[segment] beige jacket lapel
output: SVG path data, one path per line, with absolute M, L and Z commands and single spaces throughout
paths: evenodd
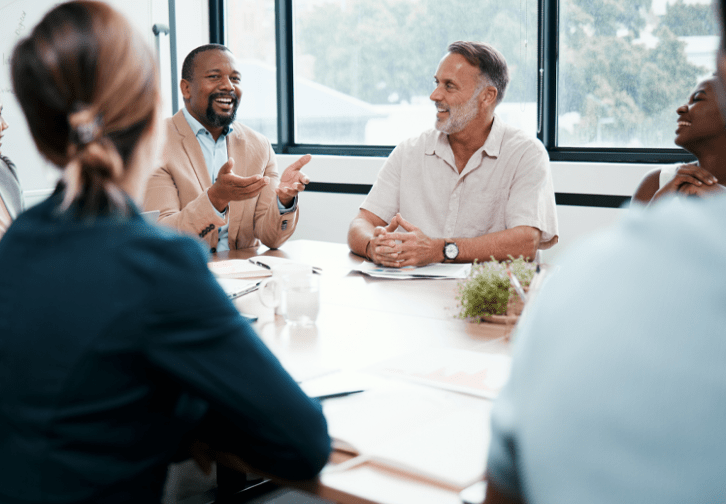
M 193 132 L 182 111 L 180 111 L 173 116 L 173 121 L 182 138 L 182 146 L 196 176 L 199 181 L 202 192 L 206 191 L 212 184 L 211 178 L 205 162 L 204 156 L 196 136 L 195 132 Z
M 171 118 L 174 124 L 181 137 L 181 146 L 193 171 L 197 178 L 200 187 L 199 194 L 205 192 L 212 184 L 212 182 L 201 147 L 195 133 L 190 126 L 185 117 L 181 109 Z M 216 248 L 218 241 L 218 230 L 214 229 L 206 238 L 211 248 Z
M 239 175 L 247 176 L 239 170 L 243 168 L 245 145 L 245 140 L 239 128 L 234 123 L 232 132 L 227 137 L 227 148 L 228 156 L 235 160 L 234 172 Z M 231 201 L 229 212 L 228 240 L 230 249 L 236 249 L 237 242 L 241 226 L 243 211 L 232 211 L 231 206 L 235 203 Z M 242 207 L 241 203 L 239 206 Z

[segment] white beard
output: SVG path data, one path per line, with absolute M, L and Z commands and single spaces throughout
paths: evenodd
M 479 112 L 477 100 L 479 95 L 483 89 L 483 85 L 475 91 L 470 99 L 463 104 L 451 106 L 447 109 L 449 116 L 446 120 L 442 122 L 437 118 L 435 124 L 436 129 L 446 134 L 453 134 L 461 131 L 476 117 Z M 439 102 L 435 102 L 437 109 L 443 105 Z

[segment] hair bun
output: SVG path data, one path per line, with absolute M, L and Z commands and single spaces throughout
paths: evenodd
M 74 199 L 82 194 L 91 195 L 94 199 L 98 197 L 100 193 L 92 189 L 97 188 L 101 189 L 105 196 L 118 206 L 123 207 L 125 203 L 115 183 L 123 176 L 124 170 L 123 161 L 117 149 L 109 139 L 99 135 L 98 121 L 90 121 L 82 120 L 71 130 L 78 133 L 78 140 L 69 145 L 68 152 L 70 161 L 64 170 L 63 177 L 66 184 L 66 192 L 63 202 L 63 207 L 68 208 Z
M 102 122 L 99 116 L 93 112 L 86 106 L 81 105 L 73 107 L 78 111 L 68 114 L 68 121 L 71 131 L 71 143 L 78 147 L 82 147 L 93 142 L 102 136 Z

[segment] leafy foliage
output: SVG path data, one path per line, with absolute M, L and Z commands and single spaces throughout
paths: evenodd
M 667 6 L 666 13 L 661 22 L 662 25 L 668 27 L 676 36 L 691 36 L 716 35 L 719 33 L 714 8 L 710 3 L 700 4 L 685 4 L 682 0 L 679 0 Z
M 562 9 L 560 78 L 558 85 L 560 90 L 559 115 L 574 111 L 582 117 L 577 129 L 570 134 L 560 130 L 560 145 L 610 144 L 628 145 L 636 138 L 644 145 L 672 146 L 677 107 L 686 101 L 687 95 L 706 70 L 689 62 L 685 54 L 685 43 L 679 40 L 663 21 L 651 18 L 657 43 L 651 46 L 638 39 L 643 35 L 651 0 L 562 0 Z
M 525 90 L 527 79 L 521 73 L 525 68 L 523 59 L 528 57 L 530 80 L 534 83 L 536 61 L 537 19 L 536 3 L 531 0 L 522 0 L 532 6 L 520 13 L 521 2 L 490 2 L 479 0 L 457 0 L 455 5 L 437 0 L 345 0 L 345 2 L 322 3 L 299 17 L 298 36 L 300 54 L 313 55 L 312 77 L 315 81 L 373 104 L 407 101 L 416 96 L 428 97 L 433 90 L 433 75 L 449 44 L 457 40 L 486 40 L 503 52 L 509 64 L 512 80 L 507 96 L 516 101 L 536 99 L 536 87 Z M 527 25 L 529 40 L 526 49 L 520 39 L 521 26 Z
M 475 261 L 467 278 L 458 284 L 458 294 L 456 298 L 460 304 L 460 309 L 459 317 L 463 319 L 506 314 L 509 298 L 514 294 L 514 290 L 506 271 L 508 265 L 512 272 L 518 279 L 523 287 L 529 286 L 535 274 L 535 265 L 521 257 L 516 260 L 510 257 L 508 261 L 499 262 L 493 259 L 487 262 L 479 263 Z
M 537 2 L 530 0 L 516 2 L 415 0 L 342 0 L 319 3 L 299 15 L 297 29 L 298 51 L 312 65 L 304 70 L 315 81 L 372 104 L 411 102 L 415 97 L 428 97 L 432 90 L 433 74 L 449 43 L 458 40 L 478 40 L 490 42 L 505 55 L 510 69 L 511 82 L 504 101 L 533 102 L 537 100 Z M 681 105 L 705 70 L 689 62 L 685 53 L 685 44 L 677 36 L 715 33 L 713 13 L 708 5 L 690 5 L 678 0 L 660 18 L 651 12 L 652 0 L 560 0 L 558 115 L 573 114 L 576 127 L 559 129 L 559 145 L 625 145 L 672 146 L 677 106 Z

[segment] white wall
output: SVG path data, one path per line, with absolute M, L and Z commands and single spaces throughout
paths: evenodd
M 618 195 L 629 196 L 647 171 L 657 167 L 653 165 L 589 163 L 570 163 L 556 162 L 552 164 L 553 180 L 556 192 L 569 193 Z M 300 219 L 294 238 L 346 243 L 348 225 L 366 196 L 309 192 L 302 195 L 300 202 Z M 543 260 L 554 264 L 562 252 L 576 242 L 594 231 L 613 224 L 627 210 L 619 209 L 559 205 L 557 209 L 559 222 L 560 238 L 559 244 L 543 253 Z M 363 184 L 373 184 L 377 174 L 385 158 L 376 158 L 333 156 L 314 156 L 313 160 L 303 170 L 314 182 Z M 281 171 L 299 156 L 280 155 L 278 159 Z
M 659 165 L 579 163 L 554 162 L 552 166 L 555 191 L 563 193 L 630 195 L 644 174 Z M 348 226 L 364 199 L 365 195 L 307 192 L 300 197 L 300 220 L 293 239 L 310 239 L 341 243 L 346 243 Z M 542 261 L 556 264 L 563 251 L 593 232 L 611 225 L 627 210 L 621 209 L 558 205 L 557 210 L 559 223 L 560 237 L 558 245 L 542 253 Z M 363 184 L 372 184 L 385 158 L 333 156 L 314 156 L 312 161 L 302 170 L 316 182 Z M 52 185 L 48 185 L 45 189 L 25 191 L 26 204 L 30 206 L 42 200 L 50 193 Z M 299 156 L 279 155 L 278 159 L 281 171 Z
M 59 177 L 59 171 L 40 156 L 29 133 L 25 119 L 15 98 L 10 81 L 10 60 L 13 48 L 19 39 L 28 35 L 32 29 L 49 9 L 59 2 L 55 0 L 17 0 L 10 2 L 0 2 L 0 50 L 2 58 L 0 68 L 0 100 L 4 107 L 3 115 L 10 125 L 4 137 L 2 153 L 10 158 L 17 166 L 27 205 L 30 206 L 44 199 Z M 181 71 L 181 63 L 188 52 L 195 47 L 209 42 L 208 0 L 176 0 L 177 18 L 177 31 L 185 35 L 177 37 L 178 70 Z M 112 6 L 124 14 L 152 48 L 156 46 L 152 28 L 155 23 L 169 25 L 168 0 L 105 0 Z M 160 58 L 162 97 L 165 115 L 170 115 L 172 109 L 171 104 L 170 47 L 168 36 L 162 36 L 160 40 Z
M 31 203 L 44 196 L 48 187 L 54 186 L 59 172 L 40 156 L 28 131 L 24 117 L 15 98 L 10 81 L 10 60 L 14 46 L 22 38 L 28 35 L 49 9 L 57 4 L 57 0 L 18 0 L 0 5 L 0 50 L 2 54 L 2 65 L 0 69 L 0 100 L 4 106 L 4 116 L 10 126 L 4 137 L 2 153 L 12 159 L 17 166 L 21 182 Z M 132 24 L 144 37 L 149 45 L 154 46 L 153 24 L 158 23 L 168 24 L 168 10 L 166 0 L 105 0 L 112 6 L 126 15 Z M 206 3 L 201 0 L 196 0 L 200 3 Z

